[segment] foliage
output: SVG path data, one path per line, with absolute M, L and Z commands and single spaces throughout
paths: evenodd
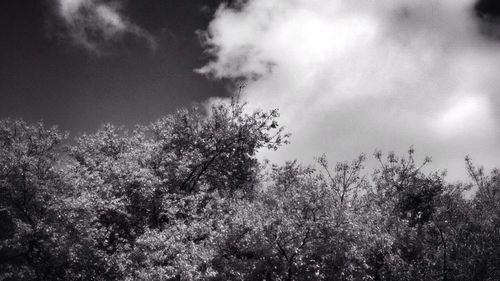
M 195 107 L 166 116 L 147 126 L 139 126 L 130 131 L 107 123 L 94 133 L 81 135 L 73 143 L 62 146 L 67 134 L 39 123 L 32 125 L 20 120 L 2 120 L 0 127 L 0 280 L 497 280 L 500 273 L 500 171 L 495 169 L 489 174 L 466 158 L 467 171 L 472 183 L 447 183 L 443 172 L 424 173 L 428 158 L 418 165 L 411 147 L 406 156 L 374 154 L 380 165 L 370 177 L 364 170 L 365 155 L 331 166 L 325 155 L 318 158 L 315 166 L 304 166 L 294 161 L 278 166 L 259 161 L 257 154 L 260 149 L 277 149 L 288 142 L 288 136 L 278 124 L 277 110 L 248 113 L 244 104 L 234 102 L 203 108 Z M 464 192 L 470 189 L 477 190 L 471 199 L 464 198 Z

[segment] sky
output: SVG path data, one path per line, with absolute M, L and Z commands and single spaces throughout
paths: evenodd
M 242 97 L 253 108 L 279 108 L 281 123 L 292 133 L 291 144 L 278 151 L 261 155 L 276 162 L 294 159 L 307 163 L 324 153 L 333 161 L 352 159 L 362 152 L 371 155 L 376 149 L 403 153 L 412 145 L 421 158 L 429 154 L 433 160 L 432 169 L 447 169 L 450 179 L 465 179 L 464 157 L 469 154 L 474 162 L 490 167 L 500 166 L 500 78 L 500 4 L 496 1 L 454 0 L 282 0 L 212 1 L 154 0 L 147 1 L 117 0 L 7 0 L 0 3 L 0 117 L 21 117 L 29 121 L 44 120 L 74 134 L 94 130 L 105 122 L 128 126 L 147 123 L 180 107 L 227 98 L 233 94 L 234 84 L 245 84 Z
M 176 109 L 194 102 L 202 102 L 212 96 L 229 96 L 224 82 L 207 79 L 192 70 L 205 64 L 207 58 L 195 30 L 205 29 L 220 1 L 195 0 L 189 1 L 177 0 L 118 1 L 70 0 L 1 0 L 0 6 L 0 118 L 21 117 L 32 123 L 42 119 L 48 124 L 56 124 L 75 135 L 79 133 L 93 131 L 106 122 L 122 125 L 146 124 Z

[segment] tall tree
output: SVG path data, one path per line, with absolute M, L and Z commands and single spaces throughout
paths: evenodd
M 58 171 L 58 161 L 59 145 L 66 135 L 55 128 L 47 128 L 41 123 L 31 125 L 19 120 L 2 120 L 0 124 L 0 211 L 2 215 L 2 228 L 0 250 L 0 278 L 4 280 L 63 280 L 65 274 L 61 271 L 67 263 L 67 249 L 60 239 L 59 234 L 64 233 L 62 222 L 61 204 L 65 197 L 65 187 Z

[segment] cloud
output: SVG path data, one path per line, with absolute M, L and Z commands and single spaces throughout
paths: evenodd
M 122 6 L 119 1 L 83 0 L 56 0 L 56 11 L 58 16 L 62 19 L 68 36 L 78 45 L 94 52 L 101 53 L 113 44 L 118 42 L 126 36 L 131 36 L 143 40 L 152 47 L 156 46 L 155 39 L 146 31 L 130 21 L 122 14 Z
M 434 160 L 433 168 L 448 168 L 451 179 L 463 179 L 465 174 L 463 158 L 468 153 L 478 162 L 490 166 L 500 164 L 499 125 L 500 116 L 494 107 L 500 105 L 497 93 L 500 85 L 496 76 L 500 71 L 500 46 L 483 36 L 472 11 L 474 3 L 468 0 L 384 0 L 376 1 L 354 0 L 286 0 L 280 1 L 250 0 L 238 10 L 222 5 L 218 10 L 206 33 L 205 43 L 208 51 L 213 57 L 212 61 L 196 71 L 217 79 L 229 78 L 246 80 L 245 98 L 253 106 L 263 108 L 276 107 L 280 109 L 283 122 L 292 133 L 292 144 L 280 151 L 265 156 L 277 161 L 296 158 L 308 162 L 315 156 L 326 152 L 331 159 L 342 160 L 354 157 L 361 152 L 371 153 L 376 149 L 404 151 L 413 144 L 421 154 L 431 155 Z

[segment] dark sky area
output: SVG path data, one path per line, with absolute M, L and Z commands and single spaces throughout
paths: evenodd
M 123 41 L 121 46 L 114 46 L 105 53 L 96 54 L 77 46 L 63 35 L 53 8 L 54 2 L 43 0 L 0 0 L 0 118 L 19 117 L 31 122 L 43 119 L 47 124 L 57 124 L 63 129 L 75 133 L 94 130 L 105 122 L 129 126 L 147 123 L 179 107 L 188 105 L 193 102 L 201 102 L 212 96 L 223 96 L 228 94 L 223 82 L 213 82 L 192 70 L 202 66 L 207 58 L 194 31 L 206 28 L 215 10 L 221 1 L 150 0 L 125 2 L 124 11 L 129 19 L 156 38 L 157 46 L 152 48 L 143 42 Z
M 475 11 L 479 14 L 490 15 L 488 16 L 496 17 L 500 16 L 500 1 L 496 0 L 480 0 L 476 2 L 475 7 Z

